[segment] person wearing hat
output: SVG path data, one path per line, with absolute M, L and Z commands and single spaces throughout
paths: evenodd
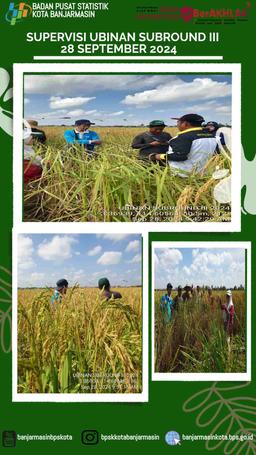
M 225 146 L 225 141 L 223 133 L 221 131 L 217 136 L 217 130 L 221 127 L 217 122 L 213 121 L 210 121 L 206 123 L 205 128 L 213 134 L 218 138 L 222 146 Z M 217 144 L 216 153 L 219 153 L 219 147 Z
M 225 332 L 227 332 L 228 336 L 231 336 L 233 332 L 234 317 L 235 313 L 234 305 L 232 295 L 232 291 L 227 289 L 226 294 L 226 301 L 223 305 L 222 302 L 220 305 L 222 312 Z
M 182 302 L 183 304 L 182 290 L 182 286 L 179 285 L 177 289 L 177 295 L 174 297 L 173 302 L 173 307 L 175 311 L 178 311 L 179 310 L 179 306 Z
M 56 288 L 51 298 L 51 303 L 54 304 L 57 302 L 61 302 L 63 297 L 64 297 L 67 292 L 68 286 L 68 281 L 65 279 L 59 279 L 56 284 Z
M 185 177 L 194 170 L 197 172 L 202 171 L 208 160 L 212 157 L 216 150 L 217 145 L 217 141 L 213 133 L 202 127 L 204 119 L 201 115 L 195 114 L 186 114 L 179 118 L 172 118 L 177 120 L 177 127 L 179 131 L 176 136 L 170 140 L 168 153 L 151 154 L 149 159 L 155 161 L 167 161 L 171 169 L 176 171 L 181 177 Z
M 192 295 L 191 293 L 192 289 L 191 286 L 187 285 L 184 287 L 184 291 L 185 291 L 182 295 L 183 302 L 186 302 L 191 300 L 192 299 Z
M 152 153 L 155 154 L 164 154 L 168 151 L 169 147 L 169 142 L 171 138 L 170 134 L 164 131 L 166 126 L 163 120 L 152 120 L 149 125 L 149 130 L 134 137 L 131 145 L 133 149 L 139 149 L 139 158 L 147 162 L 149 157 Z
M 33 139 L 33 143 L 35 144 L 37 143 L 41 144 L 45 144 L 47 139 L 44 131 L 38 128 L 38 122 L 35 120 L 28 120 L 27 123 L 29 124 L 31 131 L 31 135 Z
M 68 144 L 78 144 L 84 146 L 88 154 L 93 154 L 96 145 L 100 145 L 101 141 L 99 135 L 95 131 L 89 130 L 90 126 L 96 124 L 87 119 L 79 119 L 81 120 L 76 120 L 75 124 L 75 128 L 71 130 L 66 130 L 64 133 L 64 138 Z
M 105 278 L 100 278 L 98 282 L 98 286 L 101 292 L 101 298 L 104 300 L 117 299 L 121 299 L 122 297 L 122 296 L 119 292 L 113 291 L 109 288 L 111 288 L 108 278 L 103 277 Z
M 161 299 L 160 304 L 160 308 L 162 312 L 164 319 L 166 323 L 170 322 L 172 318 L 173 306 L 173 300 L 171 296 L 173 287 L 171 283 L 168 283 L 166 289 L 167 289 L 167 293 L 162 296 Z

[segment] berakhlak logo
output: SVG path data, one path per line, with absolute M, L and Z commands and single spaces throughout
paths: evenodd
M 193 8 L 187 6 L 180 8 L 180 13 L 181 17 L 185 22 L 189 22 L 193 17 Z
M 173 446 L 177 445 L 181 445 L 181 438 L 178 432 L 174 431 L 170 431 L 166 433 L 165 438 L 165 442 L 169 445 Z
M 99 440 L 99 434 L 97 430 L 84 430 L 81 435 L 81 439 L 83 444 L 88 445 L 94 445 L 98 444 Z
M 32 10 L 31 6 L 23 2 L 18 3 L 20 4 L 14 4 L 12 1 L 9 6 L 9 9 L 5 16 L 6 21 L 7 21 L 11 24 L 9 25 L 14 25 L 24 19 L 31 15 Z
M 5 447 L 16 447 L 16 444 L 17 436 L 15 431 L 11 430 L 7 431 L 7 430 L 2 432 L 2 446 Z

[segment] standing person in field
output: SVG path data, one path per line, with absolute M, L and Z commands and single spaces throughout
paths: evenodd
M 65 279 L 59 279 L 56 284 L 56 288 L 51 298 L 51 304 L 54 304 L 58 302 L 61 303 L 61 302 L 63 298 L 66 294 L 68 289 L 68 281 Z
M 187 302 L 191 300 L 192 298 L 192 292 L 191 294 L 192 289 L 191 286 L 187 285 L 184 287 L 184 291 L 185 291 L 182 295 L 183 302 Z
M 121 299 L 122 297 L 122 296 L 119 292 L 113 291 L 111 289 L 110 283 L 108 279 L 109 278 L 100 278 L 98 282 L 98 286 L 101 292 L 101 298 L 104 300 L 117 299 Z
M 68 144 L 78 144 L 83 146 L 89 155 L 93 154 L 95 150 L 95 146 L 100 145 L 101 141 L 99 135 L 95 131 L 89 130 L 90 126 L 96 124 L 87 119 L 80 119 L 75 122 L 75 128 L 71 130 L 66 130 L 64 133 L 64 138 Z
M 179 285 L 177 291 L 177 295 L 174 297 L 173 302 L 173 307 L 175 311 L 178 311 L 180 306 L 183 302 L 182 291 L 182 286 Z
M 223 305 L 221 302 L 221 308 L 223 316 L 224 325 L 224 329 L 228 335 L 229 336 L 231 336 L 233 332 L 234 318 L 235 311 L 234 306 L 232 295 L 232 291 L 231 290 L 227 290 L 226 295 L 226 301 Z
M 217 142 L 215 134 L 204 128 L 202 126 L 204 119 L 201 115 L 195 114 L 186 114 L 179 118 L 172 118 L 177 120 L 177 127 L 179 131 L 176 136 L 170 140 L 168 153 L 152 153 L 149 158 L 150 160 L 157 161 L 168 162 L 171 170 L 176 170 L 181 177 L 185 177 L 194 170 L 194 171 L 198 172 L 202 171 L 208 160 L 212 157 L 216 150 Z
M 149 161 L 149 157 L 151 153 L 157 154 L 166 153 L 169 148 L 169 142 L 171 138 L 170 134 L 164 131 L 166 126 L 163 120 L 152 120 L 149 125 L 149 131 L 140 134 L 135 137 L 132 142 L 132 148 L 139 150 L 139 159 L 146 161 Z
M 213 121 L 210 121 L 206 123 L 205 128 L 217 137 L 217 131 L 220 127 L 220 126 L 217 122 Z M 222 132 L 218 135 L 219 139 L 219 140 L 222 146 L 225 146 L 225 141 L 223 133 Z M 216 153 L 218 153 L 220 152 L 218 144 L 216 148 Z
M 170 322 L 172 318 L 173 306 L 173 300 L 171 296 L 173 287 L 171 283 L 168 283 L 167 286 L 167 293 L 162 296 L 161 299 L 160 304 L 160 308 L 162 312 L 164 320 L 166 323 Z

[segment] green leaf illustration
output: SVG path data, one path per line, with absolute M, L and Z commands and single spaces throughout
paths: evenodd
M 11 272 L 4 267 L 0 266 L 0 344 L 1 348 L 4 353 L 9 353 L 11 350 L 11 287 L 12 289 L 11 280 Z
M 205 448 L 209 451 L 217 451 L 226 455 L 245 455 L 256 454 L 256 445 L 254 441 L 256 434 L 256 398 L 248 396 L 232 396 L 233 392 L 237 393 L 238 390 L 248 387 L 251 383 L 243 383 L 232 386 L 218 385 L 218 383 L 214 383 L 209 387 L 204 389 L 191 396 L 183 405 L 183 411 L 187 413 L 192 412 L 197 412 L 196 425 L 200 428 L 207 428 L 207 435 L 213 436 L 213 438 L 206 441 Z M 225 435 L 224 439 L 213 439 L 215 435 Z

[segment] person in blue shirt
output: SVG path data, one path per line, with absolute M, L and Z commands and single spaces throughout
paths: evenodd
M 62 300 L 63 296 L 67 293 L 68 285 L 68 281 L 65 279 L 59 279 L 56 284 L 56 288 L 51 298 L 51 304 L 60 303 Z
M 172 291 L 173 287 L 170 282 L 167 285 L 167 293 L 165 294 L 161 297 L 160 308 L 162 312 L 164 319 L 166 323 L 170 322 L 172 318 L 173 306 L 173 300 L 171 296 Z
M 65 141 L 69 144 L 80 144 L 84 147 L 88 154 L 93 154 L 96 145 L 100 145 L 101 141 L 99 135 L 94 131 L 89 130 L 90 126 L 95 124 L 89 120 L 85 119 L 80 119 L 75 122 L 75 128 L 71 130 L 66 130 L 64 134 Z

